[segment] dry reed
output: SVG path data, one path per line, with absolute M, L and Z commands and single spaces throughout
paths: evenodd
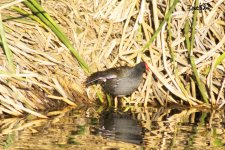
M 210 107 L 210 103 L 214 106 L 223 107 L 225 103 L 224 86 L 224 74 L 225 70 L 224 51 L 225 36 L 224 32 L 224 13 L 225 9 L 223 0 L 215 1 L 214 0 L 207 3 L 210 9 L 199 11 L 196 17 L 196 23 L 195 27 L 191 26 L 194 16 L 194 12 L 189 10 L 189 5 L 194 6 L 190 1 L 182 1 L 175 5 L 175 9 L 171 15 L 165 16 L 171 9 L 173 1 L 157 1 L 119 0 L 86 1 L 80 0 L 72 1 L 68 0 L 62 1 L 47 0 L 47 1 L 42 0 L 41 5 L 44 9 L 59 25 L 72 43 L 73 47 L 78 50 L 80 56 L 85 60 L 92 72 L 122 65 L 133 65 L 142 60 L 146 61 L 149 65 L 152 71 L 145 76 L 145 80 L 138 90 L 129 97 L 123 100 L 123 104 L 141 105 L 148 106 L 149 103 L 156 102 L 162 105 L 169 103 L 177 103 L 185 105 Z M 5 113 L 17 116 L 27 113 L 43 118 L 48 116 L 40 113 L 40 110 L 53 107 L 58 102 L 61 104 L 75 105 L 89 102 L 96 97 L 96 91 L 98 91 L 100 86 L 85 88 L 83 83 L 87 75 L 84 72 L 68 49 L 49 28 L 29 18 L 29 15 L 24 15 L 15 10 L 22 9 L 30 14 L 32 13 L 19 1 L 1 0 L 0 10 L 9 49 L 13 52 L 13 60 L 16 65 L 15 73 L 9 72 L 9 64 L 2 48 L 0 52 L 0 114 Z M 209 104 L 203 101 L 202 95 L 196 82 L 197 76 L 205 90 Z M 189 25 L 191 30 L 196 32 L 188 32 L 185 39 L 184 26 L 185 22 Z M 188 38 L 192 38 L 193 46 L 190 53 L 188 52 L 187 41 Z M 197 72 L 194 73 L 192 64 L 195 66 Z M 158 34 L 154 33 L 160 29 Z M 150 45 L 147 44 L 151 41 Z M 162 20 L 166 18 L 164 22 Z

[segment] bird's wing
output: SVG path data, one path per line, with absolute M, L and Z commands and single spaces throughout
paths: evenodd
M 132 67 L 123 66 L 119 68 L 115 68 L 117 69 L 117 74 L 119 77 L 120 78 L 126 78 L 132 75 L 133 74 Z
M 130 75 L 130 67 L 124 66 L 121 67 L 108 69 L 104 71 L 102 71 L 96 72 L 92 74 L 88 77 L 86 81 L 86 85 L 90 85 L 92 83 L 96 81 L 101 81 L 106 82 L 106 80 L 110 79 L 121 78 L 125 78 Z
M 88 85 L 92 83 L 92 82 L 99 81 L 104 81 L 104 82 L 108 79 L 118 78 L 117 77 L 117 76 L 116 72 L 110 71 L 112 70 L 108 70 L 106 71 L 102 71 L 94 73 L 90 76 L 88 77 L 86 81 L 86 85 Z

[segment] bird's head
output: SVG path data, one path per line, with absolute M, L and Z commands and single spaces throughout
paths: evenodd
M 150 71 L 150 69 L 146 62 L 141 62 L 134 67 L 136 69 L 134 70 L 138 70 L 136 71 L 142 73 L 146 71 Z

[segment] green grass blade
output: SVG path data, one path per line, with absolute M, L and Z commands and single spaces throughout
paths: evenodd
M 201 82 L 198 72 L 195 62 L 195 59 L 193 53 L 194 39 L 195 34 L 195 30 L 197 19 L 198 11 L 200 10 L 194 10 L 194 15 L 192 23 L 191 35 L 190 39 L 192 40 L 189 40 L 189 28 L 188 21 L 186 21 L 185 26 L 185 35 L 186 43 L 188 51 L 189 58 L 191 63 L 193 73 L 194 73 L 195 78 L 197 82 L 198 87 L 200 91 L 202 97 L 205 103 L 209 103 L 208 99 L 208 95 L 204 84 Z M 195 6 L 196 8 L 199 4 L 198 0 L 196 0 L 195 2 Z
M 67 37 L 66 36 L 62 31 L 58 25 L 55 22 L 44 10 L 37 2 L 36 0 L 29 0 L 22 2 L 29 8 L 30 8 L 33 13 L 34 14 L 40 18 L 40 20 L 44 22 L 56 35 L 65 45 L 72 53 L 78 61 L 85 72 L 89 72 L 89 68 L 85 61 L 84 61 L 78 53 L 74 48 Z
M 144 52 L 148 47 L 149 49 L 149 47 L 155 39 L 156 38 L 158 34 L 161 30 L 163 26 L 169 18 L 174 10 L 176 6 L 176 5 L 179 1 L 180 0 L 175 0 L 171 7 L 170 8 L 168 12 L 165 16 L 163 21 L 162 21 L 157 29 L 153 35 L 150 39 L 142 49 L 141 51 Z
M 16 68 L 13 61 L 13 54 L 11 50 L 9 48 L 7 43 L 7 39 L 6 39 L 3 25 L 2 21 L 1 12 L 0 14 L 0 35 L 1 43 L 3 46 L 3 48 L 4 50 L 8 61 L 9 67 L 10 72 L 15 73 L 15 68 Z
M 221 55 L 216 59 L 214 67 L 215 69 L 217 65 L 222 64 L 220 63 L 224 60 L 225 56 L 225 51 L 221 54 L 223 55 Z
M 30 14 L 26 11 L 21 8 L 13 6 L 12 5 L 11 9 L 16 11 L 26 16 L 27 16 L 40 24 L 47 30 L 49 30 L 49 28 L 36 16 Z

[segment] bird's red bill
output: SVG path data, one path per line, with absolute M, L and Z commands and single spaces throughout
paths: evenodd
M 150 71 L 150 69 L 148 65 L 147 64 L 146 62 L 145 64 L 146 70 L 149 71 Z

